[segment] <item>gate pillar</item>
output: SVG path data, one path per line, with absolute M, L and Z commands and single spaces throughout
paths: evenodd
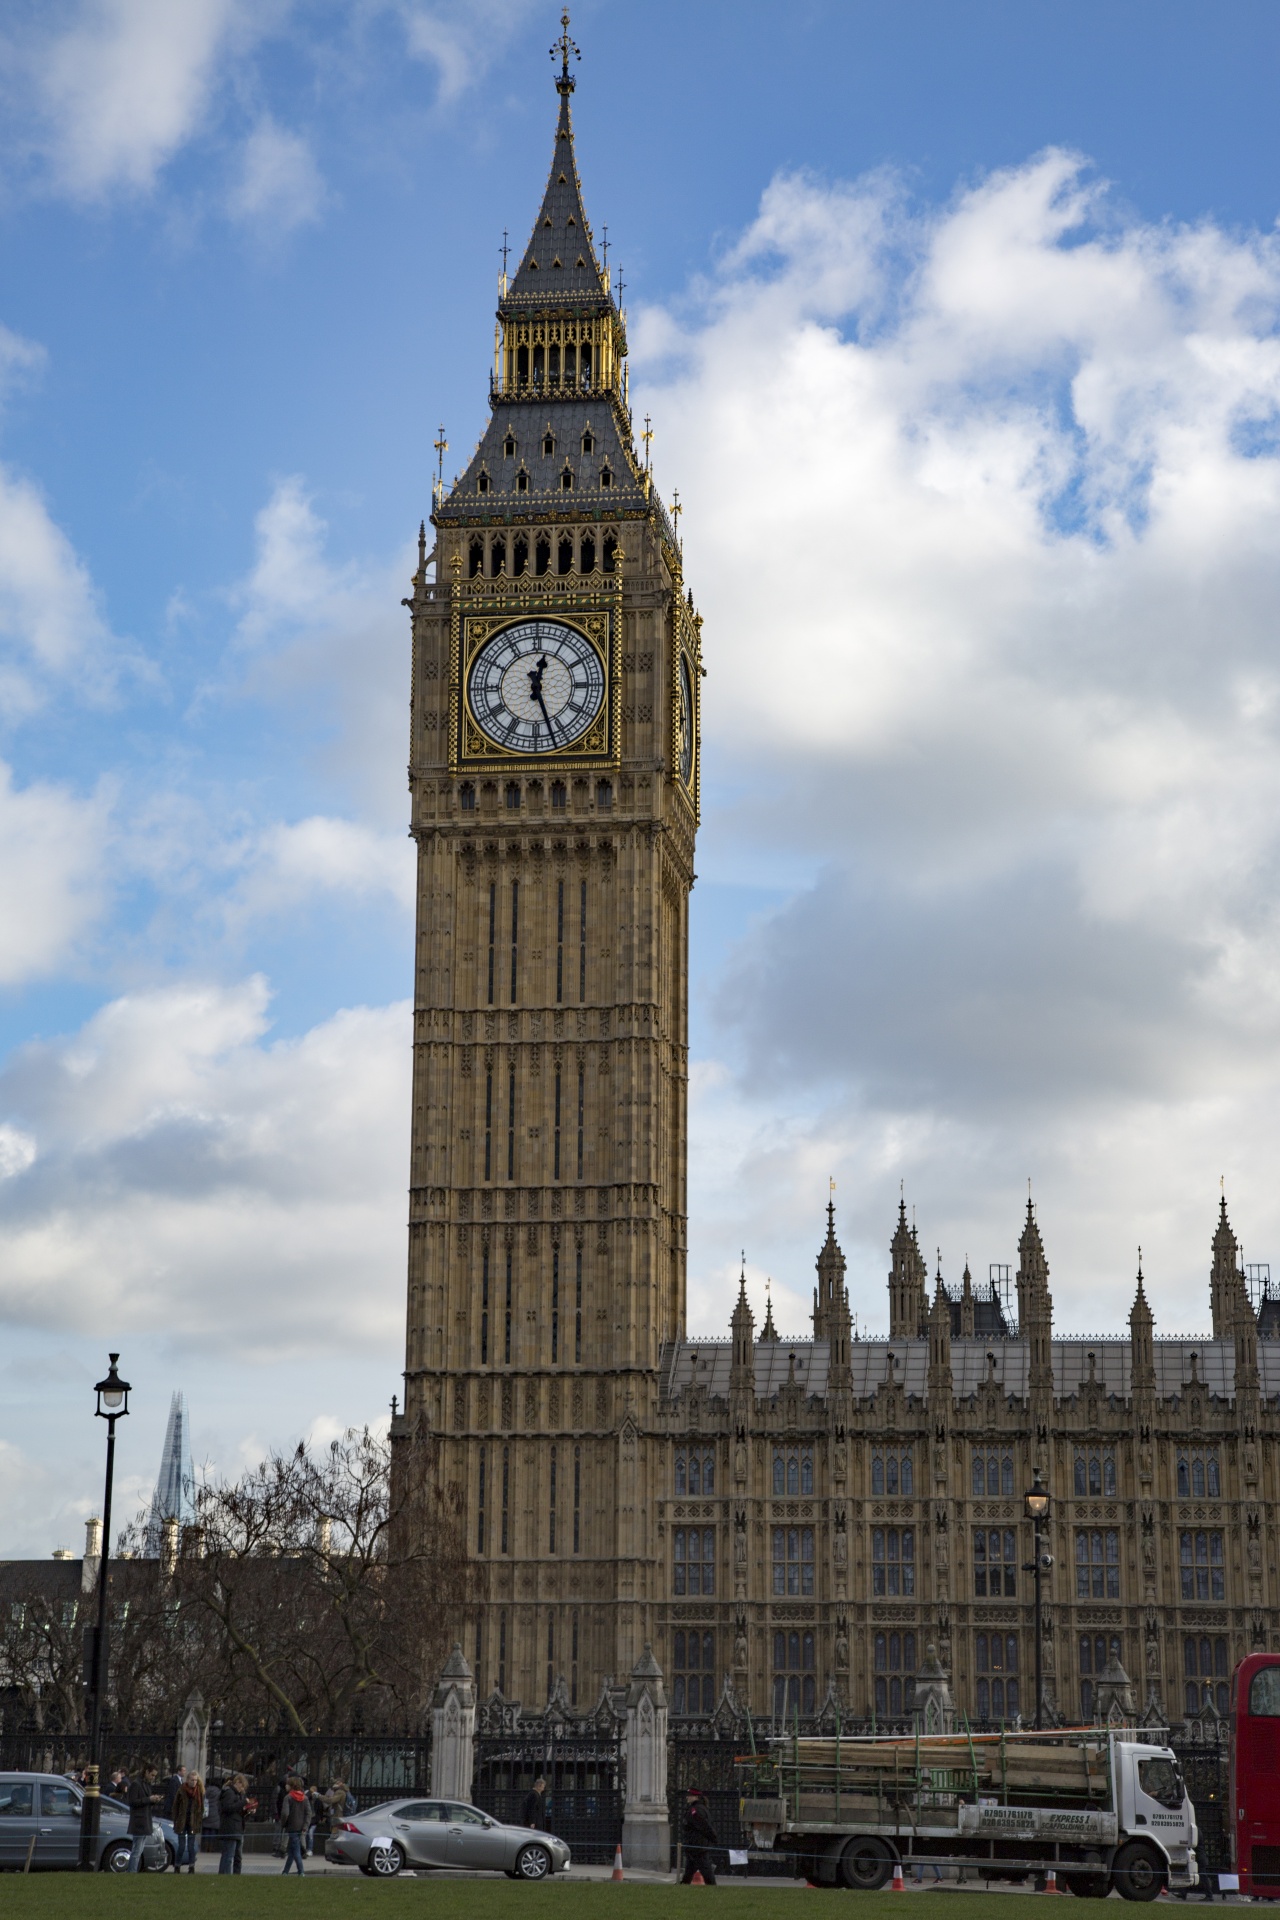
M 622 1841 L 624 1863 L 632 1867 L 666 1872 L 670 1864 L 670 1828 L 667 1798 L 667 1755 L 668 1709 L 662 1674 L 649 1642 L 632 1670 L 626 1705 L 625 1760 L 626 1789 Z
M 430 1759 L 430 1790 L 433 1797 L 468 1802 L 472 1796 L 476 1702 L 474 1680 L 459 1643 L 455 1642 L 450 1656 L 443 1669 L 433 1697 L 432 1710 L 432 1739 Z

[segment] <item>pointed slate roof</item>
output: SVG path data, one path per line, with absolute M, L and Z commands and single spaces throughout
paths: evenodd
M 605 298 L 604 279 L 584 210 L 573 141 L 570 100 L 575 83 L 567 68 L 567 61 L 556 83 L 560 101 L 553 156 L 542 204 L 522 259 L 503 302 L 503 306 L 574 303 Z

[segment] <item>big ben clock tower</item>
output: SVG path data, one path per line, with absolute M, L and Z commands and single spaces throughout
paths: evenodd
M 477 1599 L 465 1642 L 481 1688 L 535 1705 L 562 1676 L 573 1704 L 590 1705 L 605 1675 L 625 1674 L 653 1632 L 661 1585 L 654 1478 L 662 1356 L 683 1333 L 685 1315 L 688 905 L 698 811 L 700 621 L 685 590 L 679 542 L 634 442 L 627 387 L 625 319 L 587 222 L 574 158 L 568 21 L 556 49 L 559 108 L 550 173 L 531 236 L 498 306 L 488 424 L 464 473 L 434 498 L 435 577 L 422 540 L 412 599 L 413 661 L 410 779 L 418 868 L 412 1142 L 405 1407 L 394 1428 L 396 1448 L 430 1443 L 441 1482 L 463 1516 Z

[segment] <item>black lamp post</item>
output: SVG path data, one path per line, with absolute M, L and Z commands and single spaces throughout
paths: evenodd
M 89 1687 L 89 1755 L 82 1804 L 79 1866 L 82 1871 L 95 1870 L 100 1819 L 100 1722 L 107 1647 L 106 1615 L 115 1437 L 115 1422 L 128 1414 L 129 1383 L 120 1379 L 117 1370 L 118 1354 L 111 1353 L 107 1377 L 96 1384 L 96 1415 L 108 1422 L 103 1524 L 98 1573 L 97 1614 L 92 1640 Z
M 1033 1523 L 1033 1563 L 1024 1571 L 1032 1571 L 1034 1578 L 1035 1688 L 1035 1728 L 1041 1730 L 1043 1709 L 1042 1651 L 1042 1574 L 1053 1566 L 1052 1555 L 1042 1551 L 1041 1527 L 1049 1512 L 1050 1497 L 1042 1482 L 1038 1465 L 1034 1471 L 1032 1488 L 1024 1495 L 1026 1513 Z

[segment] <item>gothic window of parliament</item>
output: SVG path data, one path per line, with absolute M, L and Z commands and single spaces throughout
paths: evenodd
M 973 1535 L 974 1592 L 976 1597 L 1015 1597 L 1017 1589 L 1017 1535 L 1014 1529 L 976 1529 Z
M 873 1648 L 875 1712 L 878 1718 L 896 1719 L 912 1711 L 917 1658 L 915 1633 L 879 1632 L 875 1635 Z
M 710 1596 L 715 1594 L 715 1528 L 676 1528 L 674 1536 L 674 1591 L 676 1595 Z
M 812 1631 L 787 1633 L 779 1631 L 773 1635 L 773 1709 L 775 1721 L 782 1721 L 795 1715 L 812 1716 L 816 1705 L 815 1637 Z
M 807 1448 L 775 1449 L 773 1456 L 773 1492 L 775 1497 L 812 1494 L 814 1489 L 813 1468 L 813 1449 Z
M 1076 1590 L 1078 1598 L 1117 1599 L 1120 1593 L 1119 1536 L 1116 1530 L 1081 1530 L 1076 1533 Z
M 898 1495 L 911 1496 L 913 1492 L 913 1456 L 909 1449 L 888 1451 L 877 1449 L 872 1452 L 871 1475 L 871 1490 L 873 1495 Z
M 972 1461 L 972 1492 L 975 1497 L 1012 1497 L 1014 1493 L 1014 1465 L 1012 1453 L 1007 1450 L 975 1448 Z
M 674 1488 L 675 1494 L 693 1496 L 713 1494 L 715 1489 L 715 1450 L 708 1448 L 678 1449 L 675 1458 Z
M 1115 1456 L 1111 1449 L 1101 1450 L 1096 1449 L 1076 1450 L 1074 1461 L 1074 1491 L 1077 1497 L 1095 1496 L 1114 1497 L 1117 1491 Z
M 773 1529 L 773 1591 L 775 1595 L 812 1595 L 814 1591 L 814 1532 L 812 1528 L 788 1528 L 778 1527 Z
M 1221 1600 L 1225 1597 L 1224 1546 L 1222 1531 L 1183 1531 L 1180 1536 L 1181 1597 L 1186 1601 Z
M 1210 1705 L 1215 1706 L 1218 1713 L 1225 1717 L 1229 1708 L 1228 1665 L 1228 1645 L 1225 1636 L 1199 1637 L 1187 1636 L 1184 1640 L 1185 1708 L 1189 1716 L 1197 1715 Z
M 915 1591 L 915 1545 L 914 1528 L 876 1528 L 872 1536 L 872 1592 L 877 1595 L 910 1597 Z
M 1221 1479 L 1218 1456 L 1215 1452 L 1205 1453 L 1198 1451 L 1190 1454 L 1179 1452 L 1176 1473 L 1178 1498 L 1220 1498 Z
M 673 1641 L 671 1695 L 671 1710 L 674 1716 L 711 1716 L 715 1707 L 715 1680 L 716 1658 L 714 1632 L 677 1630 Z
M 976 1708 L 979 1719 L 1001 1722 L 1016 1716 L 1020 1710 L 1018 1667 L 1018 1640 L 1016 1635 L 980 1632 L 975 1637 Z

